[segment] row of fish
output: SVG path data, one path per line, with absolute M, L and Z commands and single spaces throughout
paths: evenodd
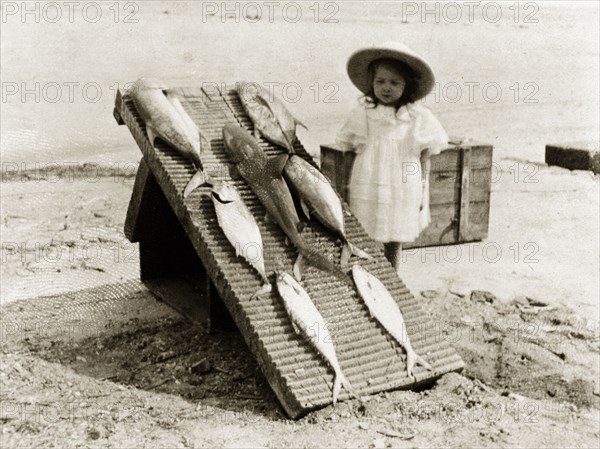
M 327 323 L 320 313 L 307 293 L 298 282 L 285 272 L 279 272 L 276 283 L 279 294 L 296 333 L 308 340 L 322 357 L 330 366 L 334 372 L 334 381 L 332 391 L 332 403 L 336 404 L 342 385 L 352 396 L 357 397 L 350 383 L 342 371 L 341 367 L 336 354 L 335 345 L 329 332 Z M 352 269 L 353 279 L 360 296 L 366 305 L 370 314 L 404 349 L 406 353 L 406 368 L 408 376 L 414 378 L 413 370 L 415 365 L 420 365 L 429 370 L 433 369 L 431 365 L 415 352 L 410 342 L 406 329 L 406 323 L 394 299 L 382 282 L 357 263 Z M 318 338 L 312 338 L 311 333 L 315 328 L 319 330 Z
M 306 292 L 297 281 L 301 280 L 303 260 L 348 282 L 348 276 L 326 257 L 308 244 L 300 234 L 303 224 L 298 216 L 289 185 L 300 199 L 301 208 L 307 219 L 313 216 L 334 233 L 343 243 L 340 267 L 346 267 L 352 254 L 367 259 L 371 258 L 367 253 L 351 244 L 346 237 L 344 226 L 344 213 L 341 201 L 328 180 L 318 169 L 294 153 L 295 130 L 297 124 L 303 125 L 288 112 L 282 103 L 256 84 L 240 83 L 237 89 L 244 108 L 253 122 L 256 138 L 260 132 L 267 140 L 288 149 L 288 153 L 269 158 L 252 135 L 236 123 L 225 124 L 222 131 L 223 139 L 228 156 L 265 208 L 268 216 L 278 224 L 299 253 L 293 268 L 295 279 L 285 272 L 278 272 L 276 278 L 277 289 L 296 332 L 308 338 L 334 371 L 333 400 L 335 404 L 342 386 L 355 395 L 338 362 L 333 341 L 330 335 L 323 335 L 316 341 L 310 339 L 309 330 L 315 326 L 325 332 L 327 328 L 325 321 Z M 218 222 L 226 237 L 236 250 L 236 256 L 243 256 L 262 278 L 262 285 L 252 297 L 272 291 L 264 263 L 262 239 L 258 225 L 235 187 L 230 182 L 213 180 L 204 175 L 201 158 L 203 151 L 210 148 L 210 143 L 185 111 L 177 92 L 154 80 L 140 79 L 134 85 L 129 94 L 146 126 L 147 137 L 153 145 L 157 136 L 192 161 L 197 171 L 185 187 L 184 198 L 199 185 L 211 184 L 211 196 Z M 352 267 L 353 280 L 370 313 L 405 350 L 408 376 L 413 376 L 413 368 L 416 363 L 432 369 L 411 347 L 402 315 L 395 301 L 382 283 L 358 264 Z M 250 255 L 244 250 L 250 243 L 259 248 L 258 254 Z
M 298 249 L 299 255 L 294 264 L 294 276 L 301 280 L 304 259 L 318 268 L 329 271 L 343 280 L 346 276 L 325 257 L 306 243 L 299 234 L 303 224 L 297 214 L 288 185 L 292 186 L 298 196 L 304 213 L 309 220 L 311 213 L 323 224 L 337 235 L 343 243 L 340 267 L 345 267 L 352 254 L 365 258 L 371 258 L 368 254 L 351 244 L 345 236 L 343 211 L 341 201 L 326 177 L 317 169 L 300 157 L 284 155 L 269 159 L 258 144 L 257 140 L 237 124 L 232 123 L 223 127 L 223 138 L 226 150 L 242 176 L 248 183 L 266 209 L 269 217 L 279 224 L 289 241 Z M 161 82 L 142 78 L 136 82 L 129 94 L 146 125 L 147 136 L 152 144 L 157 136 L 191 160 L 198 171 L 184 188 L 184 198 L 199 185 L 213 183 L 202 171 L 201 155 L 204 150 L 210 147 L 210 143 L 185 111 L 176 91 L 169 89 Z M 239 83 L 237 88 L 244 107 L 252 119 L 256 130 L 260 130 L 269 140 L 286 146 L 292 152 L 297 120 L 289 113 L 283 104 L 261 87 L 253 83 Z M 235 201 L 228 209 L 243 207 L 243 201 Z M 256 223 L 245 220 L 252 229 L 257 228 Z M 246 234 L 242 231 L 241 237 L 231 237 L 237 241 Z M 238 231 L 234 231 L 224 229 L 225 235 Z M 264 279 L 264 268 L 258 272 Z M 250 216 L 244 210 L 237 213 Z

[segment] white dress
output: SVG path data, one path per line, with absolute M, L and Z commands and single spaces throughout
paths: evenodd
M 419 101 L 402 107 L 396 112 L 394 107 L 379 105 L 375 107 L 360 105 L 351 114 L 337 135 L 336 142 L 341 151 L 353 151 L 357 153 L 349 185 L 349 203 L 352 211 L 372 238 L 381 242 L 410 242 L 415 240 L 430 221 L 428 193 L 429 185 L 425 186 L 425 199 L 423 192 L 420 158 L 422 150 L 428 150 L 430 155 L 439 154 L 448 145 L 448 136 L 435 116 Z

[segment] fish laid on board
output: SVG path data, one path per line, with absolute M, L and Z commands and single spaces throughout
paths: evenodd
M 280 100 L 257 83 L 244 82 L 236 83 L 236 90 L 239 96 L 244 109 L 254 124 L 255 132 L 255 137 L 258 139 L 260 133 L 270 142 L 288 149 L 289 153 L 294 153 L 294 149 L 293 145 L 296 137 L 296 126 L 299 125 L 305 128 L 307 127 L 292 115 Z
M 182 195 L 186 197 L 197 187 L 205 183 L 204 174 L 202 170 L 201 155 L 204 148 L 210 148 L 210 143 L 202 133 L 184 109 L 181 103 L 179 94 L 175 91 L 168 88 L 160 81 L 145 78 L 141 78 L 136 81 L 128 94 L 131 98 L 138 112 L 145 123 L 147 136 L 152 145 L 157 137 L 164 141 L 185 157 L 191 160 L 198 171 L 187 184 Z
M 252 298 L 271 291 L 271 286 L 267 278 L 263 255 L 263 244 L 259 228 L 254 218 L 240 196 L 236 188 L 228 182 L 219 181 L 213 184 L 211 191 L 212 199 L 215 209 L 219 225 L 230 243 L 234 246 L 237 256 L 242 256 L 260 275 L 263 281 L 262 287 L 252 295 Z
M 341 240 L 343 245 L 340 263 L 342 267 L 346 266 L 352 254 L 365 259 L 372 259 L 369 254 L 350 243 L 345 235 L 344 222 L 344 214 L 341 201 L 327 178 L 315 167 L 299 156 L 293 155 L 288 159 L 283 171 L 285 179 L 289 182 L 300 197 L 301 207 L 308 219 L 311 213 L 324 225 L 333 231 Z
M 223 128 L 223 138 L 226 150 L 231 160 L 235 165 L 240 175 L 244 178 L 265 208 L 268 216 L 279 225 L 289 240 L 298 250 L 299 254 L 294 266 L 294 274 L 299 281 L 301 276 L 303 258 L 307 259 L 310 264 L 322 270 L 328 271 L 345 281 L 350 282 L 347 276 L 326 257 L 306 243 L 300 234 L 299 229 L 301 225 L 293 201 L 289 188 L 282 176 L 283 168 L 289 156 L 286 154 L 274 157 L 269 159 L 252 135 L 235 123 L 228 123 Z
M 351 394 L 356 397 L 351 385 L 343 373 L 337 357 L 334 344 L 324 319 L 315 306 L 308 294 L 294 278 L 285 272 L 278 272 L 276 279 L 277 290 L 283 301 L 284 307 L 292 323 L 295 332 L 308 339 L 321 356 L 326 360 L 333 370 L 335 375 L 334 379 L 332 400 L 335 405 L 342 386 Z M 315 327 L 318 331 L 317 338 L 312 337 Z
M 354 265 L 352 271 L 355 283 L 359 293 L 367 306 L 371 315 L 380 323 L 405 350 L 407 355 L 406 360 L 407 370 L 409 377 L 414 377 L 412 371 L 415 364 L 419 364 L 427 369 L 432 370 L 432 366 L 416 353 L 412 347 L 406 329 L 406 325 L 398 305 L 382 282 L 365 269 L 359 265 Z

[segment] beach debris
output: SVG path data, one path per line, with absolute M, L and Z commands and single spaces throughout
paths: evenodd
M 343 373 L 337 357 L 334 343 L 326 322 L 303 287 L 291 276 L 285 272 L 278 272 L 276 278 L 277 289 L 295 332 L 308 340 L 311 344 L 327 362 L 334 371 L 334 381 L 332 391 L 332 403 L 336 404 L 342 385 L 352 396 L 356 397 L 351 385 Z M 314 328 L 318 329 L 318 335 L 314 335 Z
M 210 143 L 182 106 L 179 94 L 174 90 L 168 88 L 162 81 L 146 78 L 140 78 L 134 84 L 130 91 L 125 95 L 131 98 L 138 112 L 145 123 L 147 137 L 153 146 L 155 139 L 159 138 L 168 144 L 185 157 L 191 160 L 197 170 L 184 189 L 183 198 L 187 197 L 193 190 L 205 182 L 205 176 L 202 168 L 201 155 L 204 148 L 210 148 Z
M 473 290 L 471 293 L 470 297 L 471 301 L 493 303 L 497 300 L 496 296 L 492 293 L 488 291 L 477 290 Z
M 237 124 L 231 123 L 223 126 L 223 138 L 227 152 L 242 178 L 244 178 L 267 211 L 267 217 L 275 221 L 281 228 L 289 240 L 298 250 L 299 254 L 294 264 L 294 274 L 297 280 L 301 280 L 303 259 L 306 258 L 309 263 L 322 270 L 330 272 L 346 282 L 348 277 L 325 256 L 307 244 L 300 234 L 300 223 L 289 188 L 281 175 L 289 156 L 285 154 L 269 159 L 253 137 L 244 129 Z
M 413 432 L 407 433 L 403 433 L 396 431 L 392 429 L 379 429 L 381 430 L 376 430 L 376 432 L 389 437 L 398 438 L 404 440 L 409 440 L 414 438 L 416 434 Z
M 312 213 L 321 223 L 331 230 L 339 237 L 343 244 L 340 263 L 342 267 L 346 266 L 352 254 L 365 259 L 372 259 L 372 257 L 364 251 L 350 243 L 345 235 L 344 224 L 344 214 L 341 201 L 328 179 L 315 167 L 299 156 L 291 155 L 285 164 L 283 172 L 285 178 L 299 196 L 302 210 L 308 220 Z
M 424 290 L 420 292 L 420 295 L 424 298 L 429 299 L 433 299 L 437 297 L 439 293 L 437 290 Z
M 360 265 L 353 265 L 352 272 L 356 286 L 360 295 L 363 299 L 371 315 L 378 321 L 406 351 L 406 368 L 409 377 L 414 377 L 413 372 L 413 368 L 415 364 L 420 365 L 429 370 L 433 370 L 432 366 L 415 352 L 411 345 L 407 332 L 405 322 L 398 305 L 382 282 L 370 273 Z
M 194 363 L 188 368 L 190 373 L 198 375 L 206 374 L 212 370 L 212 365 L 208 359 L 209 358 L 203 358 L 203 359 L 199 361 Z
M 257 83 L 247 82 L 240 82 L 236 84 L 236 91 L 237 91 L 244 109 L 254 124 L 255 133 L 255 138 L 259 138 L 260 133 L 270 142 L 283 147 L 287 149 L 291 155 L 295 151 L 293 145 L 296 138 L 296 126 L 299 125 L 305 128 L 307 127 L 292 115 L 280 100 L 275 97 L 273 93 L 268 91 Z
M 271 286 L 267 278 L 264 261 L 262 237 L 257 223 L 236 189 L 231 183 L 224 181 L 219 181 L 214 183 L 211 189 L 211 195 L 217 217 L 218 222 L 226 237 L 235 249 L 236 257 L 242 256 L 258 273 L 264 284 L 252 295 L 252 299 L 260 295 L 271 291 Z

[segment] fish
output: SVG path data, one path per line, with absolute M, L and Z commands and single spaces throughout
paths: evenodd
M 253 299 L 264 293 L 268 293 L 272 290 L 266 274 L 263 253 L 263 244 L 259 228 L 253 216 L 243 201 L 234 185 L 226 181 L 217 181 L 212 184 L 211 195 L 217 217 L 218 222 L 226 237 L 235 249 L 237 257 L 241 256 L 258 272 L 264 284 L 250 297 Z
M 191 160 L 197 170 L 184 189 L 183 195 L 184 199 L 196 188 L 205 183 L 206 177 L 202 169 L 201 155 L 204 149 L 210 149 L 210 143 L 182 106 L 179 94 L 158 80 L 147 78 L 141 78 L 136 81 L 127 95 L 131 98 L 138 112 L 145 123 L 147 136 L 151 144 L 154 145 L 155 139 L 159 138 L 164 141 L 185 157 Z
M 406 324 L 399 308 L 396 302 L 381 281 L 371 274 L 362 266 L 355 264 L 352 268 L 352 273 L 356 286 L 370 313 L 397 342 L 403 347 L 406 352 L 406 367 L 408 375 L 414 378 L 413 369 L 415 365 L 420 365 L 429 370 L 433 370 L 432 366 L 415 352 L 411 345 L 406 329 Z
M 291 155 L 283 169 L 284 177 L 297 193 L 300 198 L 301 207 L 306 217 L 310 218 L 311 213 L 324 225 L 336 234 L 343 244 L 340 262 L 341 267 L 346 267 L 352 254 L 365 259 L 373 259 L 369 254 L 349 242 L 345 234 L 344 212 L 341 200 L 326 177 L 315 167 L 299 156 Z
M 277 290 L 283 302 L 284 307 L 290 319 L 295 332 L 310 341 L 312 345 L 331 367 L 335 373 L 332 395 L 332 403 L 336 404 L 342 385 L 353 397 L 357 397 L 349 381 L 343 373 L 337 357 L 335 347 L 326 322 L 303 287 L 291 276 L 286 271 L 280 271 L 276 273 Z M 317 331 L 317 337 L 313 337 L 315 327 Z
M 291 114 L 280 100 L 271 93 L 258 84 L 249 82 L 240 82 L 236 84 L 236 90 L 240 98 L 243 108 L 253 122 L 254 128 L 254 136 L 258 139 L 261 134 L 270 142 L 283 147 L 287 149 L 291 155 L 295 152 L 293 144 L 296 138 L 296 126 L 299 125 L 307 129 L 305 125 Z
M 293 268 L 296 279 L 301 280 L 302 276 L 302 266 L 304 258 L 312 265 L 322 270 L 330 272 L 345 281 L 351 282 L 348 277 L 325 256 L 310 246 L 300 235 L 301 223 L 296 211 L 291 193 L 288 186 L 282 176 L 283 169 L 290 155 L 284 154 L 269 158 L 258 144 L 251 134 L 236 123 L 227 123 L 222 130 L 225 149 L 240 175 L 248 184 L 266 210 L 267 216 L 279 225 L 289 241 L 298 249 L 299 253 Z

